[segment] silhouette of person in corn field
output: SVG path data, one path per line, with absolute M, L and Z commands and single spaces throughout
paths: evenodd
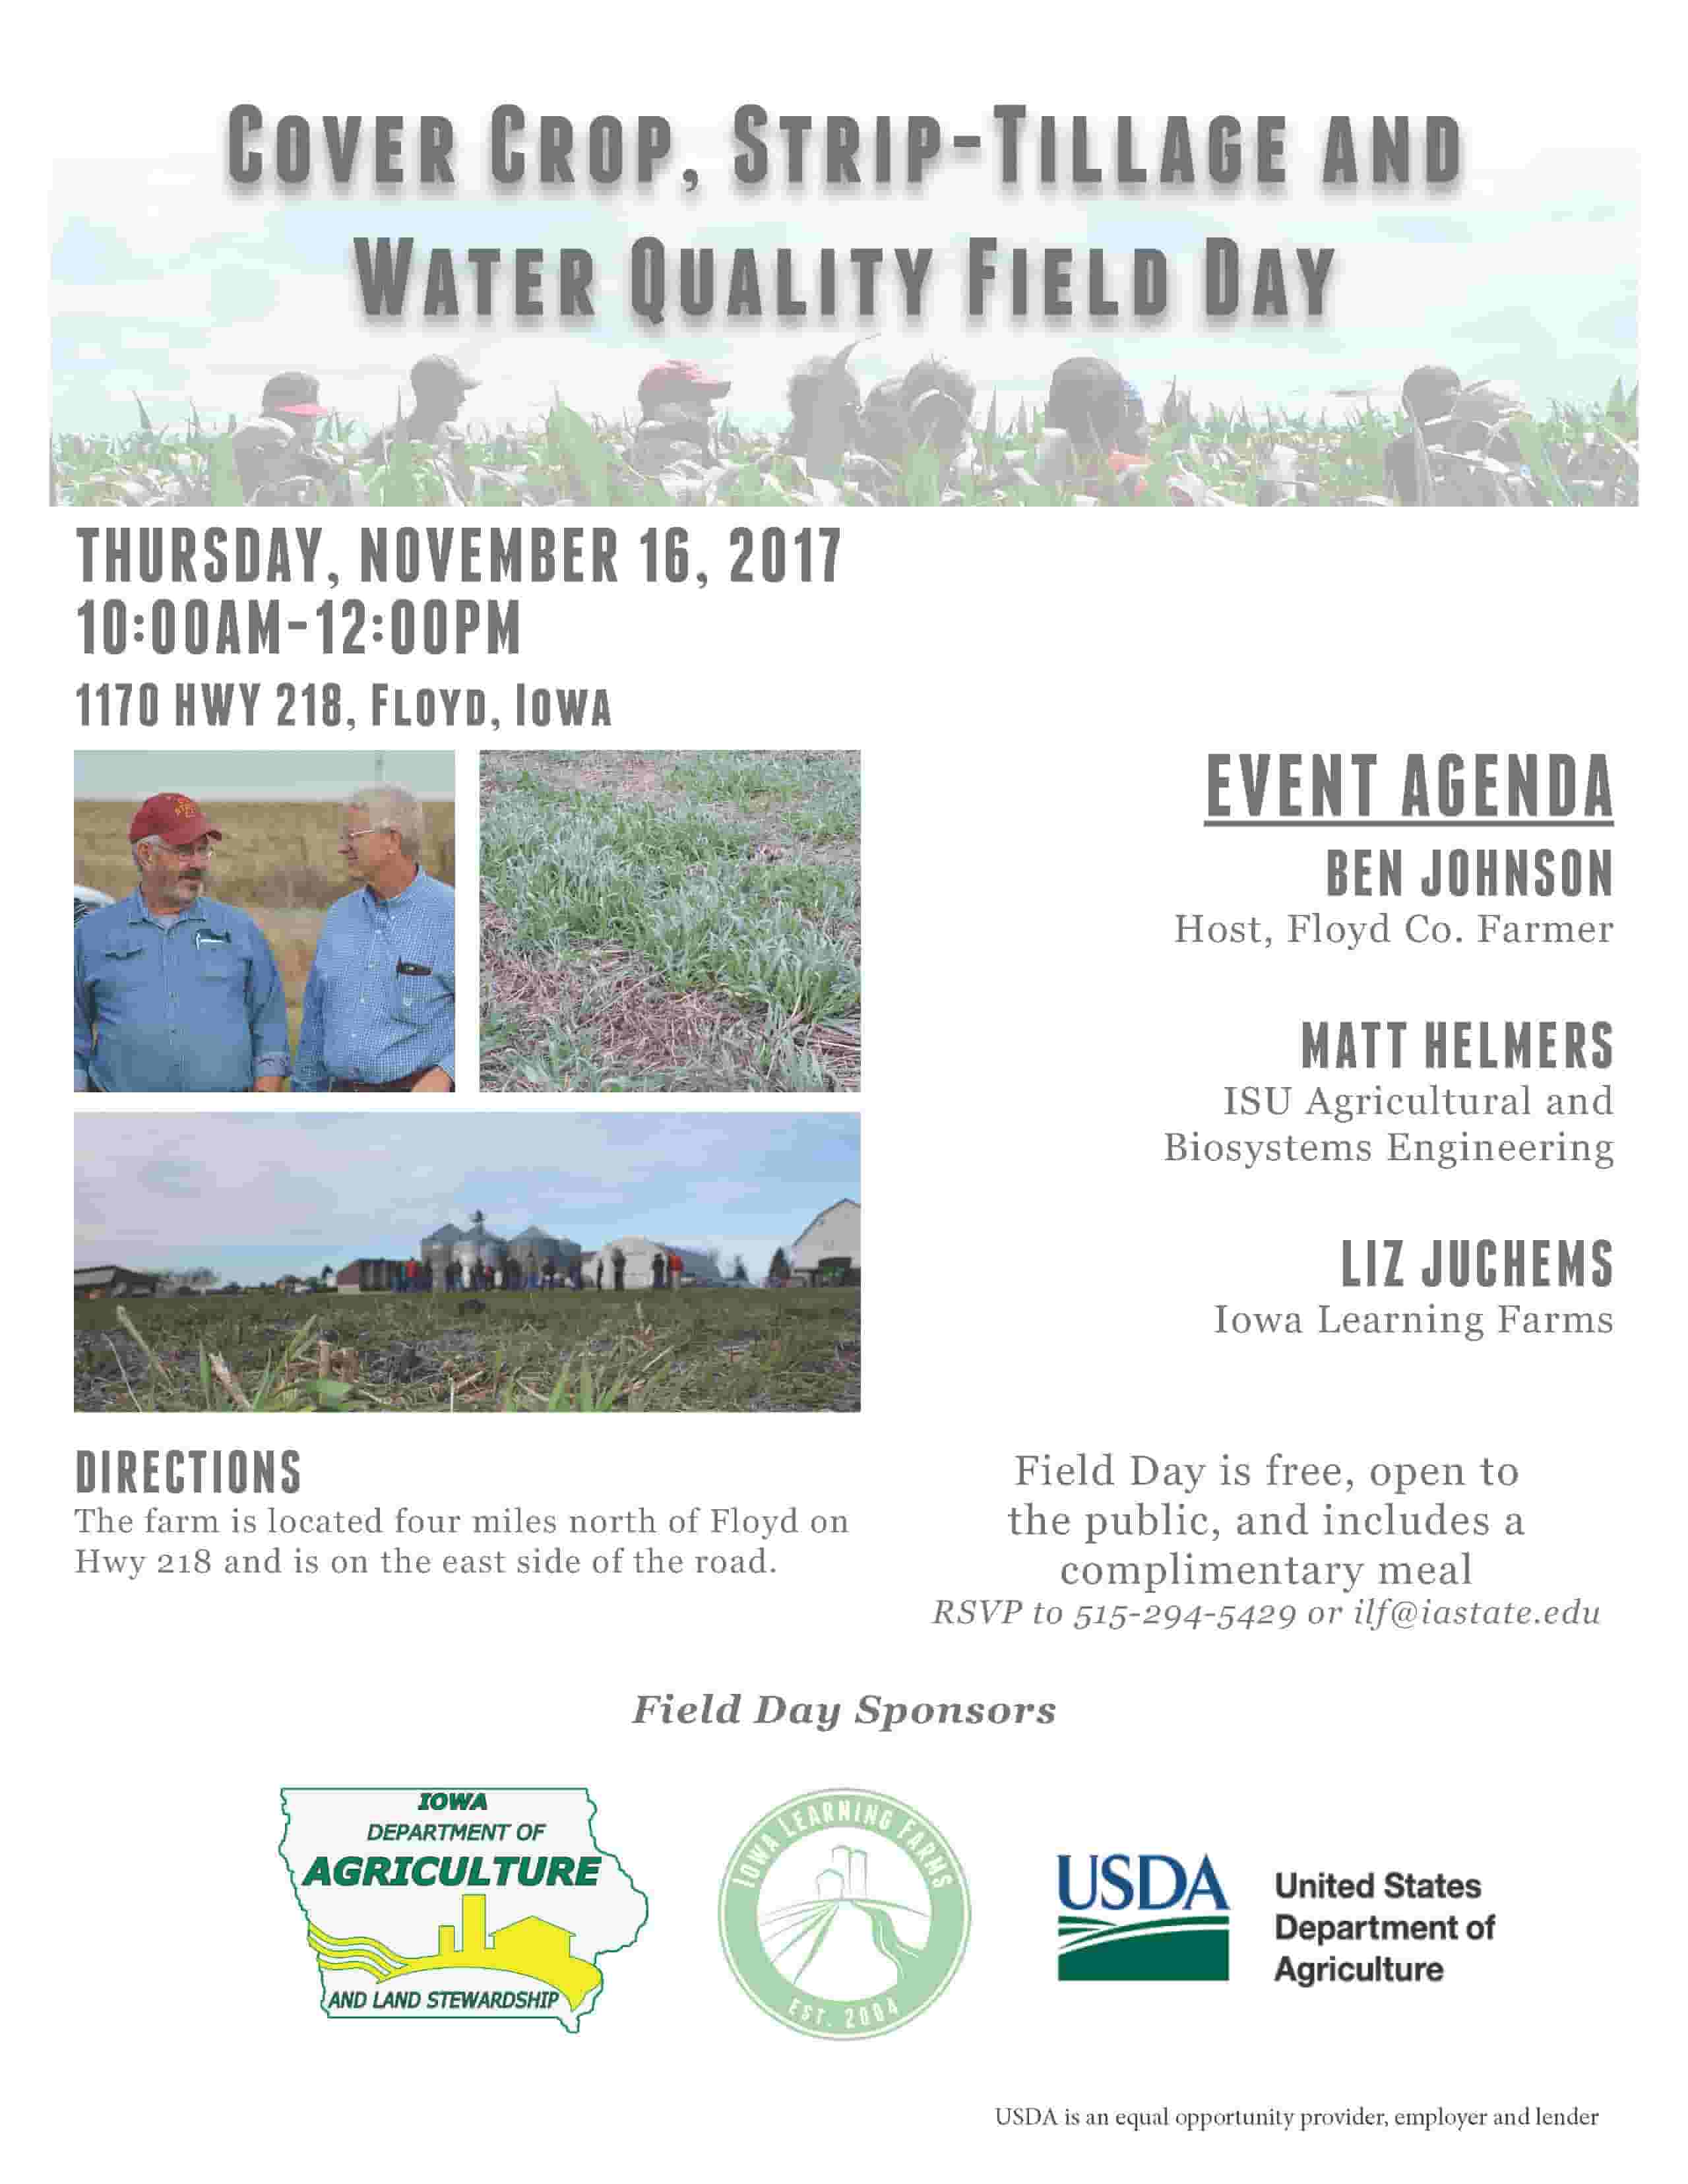
M 791 377 L 786 392 L 793 418 L 782 443 L 782 452 L 805 460 L 822 443 L 829 456 L 861 445 L 861 404 L 858 386 L 848 363 L 847 353 L 837 357 L 823 353 L 808 359 Z
M 965 371 L 933 354 L 917 362 L 903 377 L 901 398 L 912 445 L 933 447 L 947 465 L 961 454 L 967 444 L 977 392 L 976 382 Z
M 333 500 L 350 502 L 350 485 L 343 467 L 315 443 L 318 421 L 331 413 L 320 401 L 320 382 L 315 376 L 301 371 L 287 371 L 273 376 L 263 388 L 261 415 L 237 429 L 232 437 L 233 454 L 243 498 L 249 505 L 308 505 L 318 499 L 318 487 L 326 487 Z
M 1095 355 L 1079 355 L 1063 359 L 1052 374 L 1045 409 L 1045 426 L 1066 431 L 1079 442 L 1092 444 L 1105 455 L 1116 451 L 1128 454 L 1145 454 L 1148 445 L 1146 409 L 1140 393 L 1111 362 Z
M 970 375 L 933 354 L 918 361 L 906 373 L 883 380 L 871 387 L 851 421 L 854 446 L 895 479 L 902 476 L 917 448 L 931 448 L 938 456 L 941 471 L 946 475 L 967 448 L 977 387 Z M 797 422 L 796 382 L 793 383 L 794 424 Z
M 613 1288 L 619 1292 L 624 1290 L 627 1263 L 627 1255 L 621 1248 L 617 1246 L 611 1254 L 613 1273 Z
M 652 1284 L 655 1289 L 666 1288 L 667 1264 L 666 1254 L 660 1250 L 653 1254 L 651 1263 Z
M 467 375 L 455 359 L 440 353 L 419 358 L 409 375 L 415 402 L 410 413 L 376 435 L 368 444 L 370 451 L 400 440 L 434 445 L 456 425 L 466 393 L 479 387 L 482 382 Z
M 1401 404 L 1418 426 L 1390 443 L 1384 452 L 1384 470 L 1392 493 L 1403 504 L 1518 506 L 1543 504 L 1546 497 L 1541 482 L 1530 474 L 1521 445 L 1508 421 L 1529 415 L 1518 389 L 1508 382 L 1483 379 L 1462 387 L 1457 375 L 1446 366 L 1421 366 L 1408 375 L 1402 386 Z
M 900 375 L 880 382 L 870 389 L 861 406 L 860 428 L 861 441 L 866 451 L 889 469 L 900 468 L 906 458 L 909 447 L 908 426 L 903 402 L 904 382 Z
M 811 480 L 826 480 L 852 486 L 872 500 L 894 498 L 900 471 L 919 440 L 904 404 L 905 381 L 900 377 L 880 382 L 863 398 L 850 360 L 855 341 L 830 356 L 822 353 L 805 360 L 787 384 L 792 419 L 780 443 L 779 453 L 801 460 Z M 922 421 L 935 437 L 948 437 L 950 421 L 931 405 Z
M 1052 486 L 1066 483 L 1108 502 L 1137 498 L 1143 489 L 1148 441 L 1146 409 L 1139 390 L 1107 360 L 1092 354 L 1064 359 L 1053 372 L 1045 410 L 1045 436 L 1039 448 L 1036 476 L 1039 482 Z
M 431 354 L 418 359 L 409 372 L 415 402 L 410 413 L 375 434 L 358 453 L 359 462 L 387 461 L 395 446 L 407 443 L 436 449 L 448 460 L 457 488 L 466 497 L 472 493 L 473 483 L 466 458 L 464 434 L 457 421 L 466 395 L 482 382 L 465 373 L 454 359 L 442 354 Z
M 653 475 L 678 461 L 712 462 L 716 454 L 714 403 L 730 391 L 731 381 L 710 379 L 697 364 L 671 359 L 649 370 L 639 382 L 638 395 L 642 414 L 627 460 L 643 475 Z
M 1446 446 L 1452 429 L 1452 406 L 1462 388 L 1458 374 L 1446 365 L 1429 365 L 1418 367 L 1407 374 L 1401 388 L 1401 404 L 1429 449 Z M 1384 453 L 1384 471 L 1392 492 L 1402 505 L 1418 505 L 1423 501 L 1414 432 L 1410 429 L 1389 443 Z

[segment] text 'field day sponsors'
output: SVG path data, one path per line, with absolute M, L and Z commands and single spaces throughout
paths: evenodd
M 633 1944 L 648 1918 L 648 1898 L 593 1832 L 597 1808 L 586 1788 L 287 1788 L 281 1793 L 285 1821 L 280 1847 L 316 1965 L 322 2014 L 340 2021 L 549 2018 L 572 2033 L 596 2008 L 605 1983 L 603 1960 Z
M 733 1852 L 719 1891 L 719 1928 L 722 1947 L 743 1992 L 763 2012 L 795 2031 L 832 2041 L 872 2037 L 905 2027 L 945 1992 L 966 1949 L 971 1915 L 968 1886 L 955 1852 L 939 1830 L 906 1802 L 870 1791 L 833 1789 L 810 1793 L 775 1807 L 747 1832 Z

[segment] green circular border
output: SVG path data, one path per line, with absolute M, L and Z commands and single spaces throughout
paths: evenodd
M 800 1793 L 782 1799 L 738 1837 L 722 1879 L 718 1897 L 718 1933 L 725 1957 L 740 1989 L 759 2010 L 788 2030 L 811 2038 L 849 2045 L 891 2034 L 913 2023 L 945 1993 L 966 1953 L 971 1930 L 971 1889 L 964 1870 L 947 1835 L 906 1799 L 893 1794 L 834 1786 L 826 1790 Z M 914 2009 L 874 2030 L 854 2032 L 830 2031 L 795 2023 L 786 2010 L 768 2003 L 752 1986 L 735 1958 L 727 1931 L 728 1890 L 735 1866 L 745 1849 L 770 1823 L 794 1805 L 841 1797 L 871 1802 L 897 1808 L 925 1827 L 944 1848 L 960 1889 L 961 1930 L 951 1961 L 937 1985 Z

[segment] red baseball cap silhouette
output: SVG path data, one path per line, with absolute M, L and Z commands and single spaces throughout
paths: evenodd
M 671 400 L 701 396 L 710 400 L 729 393 L 732 382 L 709 379 L 696 363 L 670 360 L 652 368 L 639 382 L 638 395 L 642 404 L 647 408 Z
M 320 382 L 315 376 L 304 372 L 287 371 L 273 376 L 265 384 L 261 398 L 263 410 L 267 413 L 315 418 L 328 416 L 332 413 L 319 403 Z
M 163 792 L 148 798 L 135 814 L 128 831 L 131 844 L 156 835 L 171 848 L 181 848 L 205 835 L 218 842 L 223 838 L 221 832 L 209 825 L 199 805 L 192 800 L 175 793 Z

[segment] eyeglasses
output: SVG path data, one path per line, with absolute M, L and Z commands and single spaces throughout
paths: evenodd
M 373 827 L 341 833 L 338 838 L 338 844 L 343 849 L 348 849 L 353 842 L 367 835 L 397 831 L 387 827 Z
M 216 845 L 208 840 L 181 847 L 166 844 L 160 845 L 169 855 L 180 859 L 198 859 L 209 857 L 216 854 Z

